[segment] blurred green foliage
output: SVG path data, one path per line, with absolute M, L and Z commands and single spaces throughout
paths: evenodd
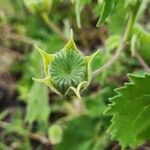
M 41 0 L 37 1 L 17 0 L 0 0 L 0 53 L 5 51 L 6 57 L 12 59 L 4 61 L 0 55 L 0 62 L 5 69 L 5 73 L 0 66 L 0 73 L 9 74 L 13 81 L 6 81 L 6 95 L 12 94 L 8 103 L 7 97 L 1 98 L 2 93 L 1 88 L 3 79 L 0 79 L 0 150 L 13 149 L 25 150 L 36 149 L 42 150 L 46 149 L 71 150 L 96 150 L 113 149 L 113 147 L 110 148 L 112 141 L 106 131 L 110 124 L 110 117 L 103 114 L 109 102 L 108 98 L 114 96 L 113 90 L 123 84 L 127 79 L 126 75 L 129 71 L 143 74 L 143 70 L 135 58 L 132 58 L 130 48 L 126 48 L 126 53 L 123 53 L 118 61 L 106 71 L 96 77 L 91 83 L 88 89 L 82 93 L 82 102 L 74 99 L 69 101 L 56 95 L 45 86 L 32 80 L 32 77 L 42 78 L 44 76 L 40 57 L 34 47 L 35 43 L 49 53 L 54 53 L 61 49 L 65 44 L 69 36 L 70 28 L 73 28 L 75 40 L 79 48 L 86 54 L 90 54 L 99 49 L 100 53 L 94 60 L 92 64 L 92 69 L 95 70 L 110 60 L 120 40 L 127 18 L 127 5 L 133 5 L 135 0 L 127 0 L 126 5 L 120 0 L 111 0 L 111 4 L 108 0 L 99 0 L 95 1 L 89 0 Z M 150 14 L 146 14 L 150 5 L 148 0 L 144 0 L 138 18 L 138 22 L 134 28 L 133 34 L 137 36 L 136 40 L 131 45 L 136 48 L 147 63 L 150 64 L 149 48 L 150 46 L 150 34 L 146 32 L 148 30 Z M 48 17 L 50 22 L 46 22 L 42 17 L 43 10 Z M 97 21 L 101 28 L 96 28 Z M 11 64 L 9 68 L 6 67 L 8 63 Z M 64 36 L 60 36 L 59 33 L 63 33 Z M 32 1 L 32 6 L 29 6 Z M 13 84 L 13 91 L 11 86 Z

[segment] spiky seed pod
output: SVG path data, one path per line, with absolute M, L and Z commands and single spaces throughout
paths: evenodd
M 78 53 L 72 49 L 65 49 L 65 50 L 58 52 L 54 57 L 55 61 L 48 65 L 48 71 L 49 77 L 50 75 L 53 80 L 55 85 L 59 91 L 64 92 L 70 87 L 72 86 L 76 87 L 78 84 L 84 80 L 84 78 L 86 71 L 86 67 L 84 59 L 84 57 L 82 54 Z
M 90 64 L 95 55 L 99 52 L 98 51 L 92 55 L 90 56 L 86 56 L 78 50 L 75 43 L 74 42 L 73 37 L 73 33 L 71 32 L 70 40 L 69 41 L 64 48 L 55 54 L 48 54 L 44 51 L 37 47 L 37 49 L 40 53 L 43 59 L 45 75 L 46 75 L 45 79 L 33 79 L 37 81 L 43 82 L 47 85 L 55 92 L 60 95 L 64 96 L 69 95 L 73 93 L 79 98 L 80 98 L 80 91 L 86 88 L 88 85 L 90 81 L 91 77 L 91 69 Z
M 49 12 L 51 9 L 52 4 L 52 0 L 24 0 L 24 3 L 28 10 L 33 14 L 41 15 L 39 14 L 43 13 L 49 13 Z

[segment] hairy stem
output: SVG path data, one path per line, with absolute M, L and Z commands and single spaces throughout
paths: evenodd
M 51 29 L 60 37 L 61 37 L 61 39 L 65 41 L 66 43 L 67 39 L 64 35 L 63 33 L 58 26 L 51 21 L 46 13 L 42 13 L 41 16 L 43 19 L 46 25 Z
M 139 62 L 142 67 L 143 67 L 146 72 L 150 73 L 150 68 L 143 59 L 138 52 L 135 53 L 135 57 Z
M 92 77 L 93 78 L 100 74 L 102 72 L 106 70 L 113 64 L 114 64 L 115 61 L 119 59 L 121 53 L 125 48 L 128 44 L 129 39 L 130 40 L 133 27 L 134 23 L 136 19 L 137 14 L 139 9 L 140 4 L 138 3 L 135 7 L 135 9 L 134 9 L 130 12 L 128 21 L 124 32 L 121 40 L 115 54 L 112 57 L 108 62 L 101 67 L 97 69 L 97 70 L 93 72 Z

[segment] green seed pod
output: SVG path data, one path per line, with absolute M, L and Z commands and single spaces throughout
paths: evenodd
M 49 13 L 51 9 L 52 4 L 52 0 L 24 0 L 25 5 L 29 11 L 33 14 L 34 14 Z
M 80 91 L 85 89 L 88 85 L 90 81 L 91 77 L 91 69 L 90 64 L 95 55 L 99 52 L 98 51 L 92 55 L 90 56 L 86 56 L 78 50 L 75 43 L 74 43 L 72 30 L 71 32 L 71 36 L 69 41 L 63 49 L 58 52 L 54 54 L 48 54 L 44 51 L 37 47 L 37 49 L 40 53 L 43 59 L 45 75 L 46 77 L 43 79 L 33 79 L 37 81 L 43 82 L 47 85 L 55 92 L 60 95 L 66 96 L 67 95 L 71 95 L 73 92 L 79 99 L 80 97 Z

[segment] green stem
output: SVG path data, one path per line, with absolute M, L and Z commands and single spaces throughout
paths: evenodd
M 60 37 L 61 37 L 62 40 L 66 42 L 67 40 L 67 39 L 64 35 L 62 31 L 60 30 L 58 26 L 51 21 L 46 13 L 42 13 L 41 16 L 43 19 L 46 25 L 51 29 Z
M 112 64 L 114 64 L 115 61 L 119 59 L 117 58 L 119 58 L 121 53 L 125 48 L 128 44 L 129 39 L 130 40 L 132 33 L 133 26 L 135 22 L 136 18 L 140 5 L 138 2 L 134 9 L 130 12 L 129 17 L 124 33 L 119 45 L 117 49 L 115 54 L 112 56 L 111 60 L 110 60 L 105 64 L 101 67 L 97 69 L 97 70 L 93 72 L 92 77 L 93 78 L 100 74 L 102 72 L 109 68 Z

